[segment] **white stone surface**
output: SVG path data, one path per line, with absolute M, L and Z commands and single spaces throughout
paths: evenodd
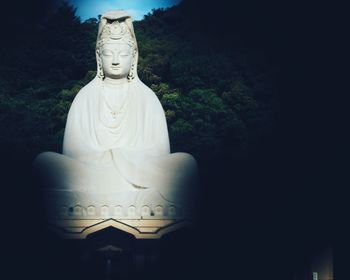
M 171 216 L 175 216 L 180 208 L 191 208 L 194 202 L 197 180 L 197 163 L 191 155 L 184 153 L 170 153 L 170 146 L 166 120 L 162 106 L 153 91 L 141 82 L 137 74 L 138 50 L 131 17 L 123 11 L 111 11 L 101 17 L 96 47 L 97 75 L 91 82 L 81 89 L 75 98 L 69 111 L 65 130 L 62 154 L 51 152 L 40 153 L 34 162 L 34 166 L 46 186 L 45 192 L 49 213 L 71 215 L 69 209 L 73 209 L 73 216 L 142 216 L 164 216 L 168 211 Z

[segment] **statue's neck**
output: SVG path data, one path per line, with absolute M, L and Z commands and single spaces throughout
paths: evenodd
M 118 79 L 114 79 L 107 77 L 105 77 L 103 81 L 106 86 L 108 86 L 113 87 L 118 86 L 116 87 L 121 86 L 128 84 L 129 81 L 128 80 L 125 76 L 125 78 Z
M 106 77 L 103 81 L 103 91 L 106 95 L 107 96 L 118 98 L 120 98 L 120 96 L 124 96 L 128 93 L 129 89 L 129 82 L 126 78 L 124 79 L 113 79 Z

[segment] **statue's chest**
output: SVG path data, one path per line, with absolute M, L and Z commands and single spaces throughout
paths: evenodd
M 136 142 L 140 142 L 144 138 L 145 122 L 145 107 L 147 107 L 140 98 L 136 98 L 129 92 L 107 99 L 99 98 L 94 107 L 97 108 L 94 120 L 94 133 L 99 144 L 101 146 L 106 149 L 129 146 Z
M 111 129 L 115 129 L 120 128 L 123 123 L 127 123 L 129 118 L 128 119 L 129 111 L 133 109 L 129 107 L 131 106 L 129 101 L 130 97 L 128 92 L 126 91 L 110 92 L 112 91 L 103 91 L 100 95 L 98 101 L 98 110 L 97 108 L 99 118 L 98 119 L 101 125 Z

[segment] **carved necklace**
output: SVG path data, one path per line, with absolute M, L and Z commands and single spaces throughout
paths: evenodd
M 106 92 L 110 92 L 112 94 L 117 94 L 110 91 L 112 91 L 111 89 L 107 90 L 106 91 L 105 86 L 103 83 L 102 88 L 102 97 L 103 103 L 107 108 L 112 118 L 115 120 L 123 111 L 127 102 L 129 90 L 129 83 L 128 83 L 126 88 L 126 92 L 124 97 L 121 103 L 121 105 L 117 106 L 115 105 L 111 106 L 109 102 L 106 99 L 104 95 Z M 117 103 L 119 103 L 118 101 Z

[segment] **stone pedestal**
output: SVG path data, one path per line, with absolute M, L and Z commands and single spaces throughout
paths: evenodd
M 184 227 L 194 226 L 192 220 L 157 218 L 158 217 L 143 219 L 142 217 L 136 218 L 120 219 L 113 218 L 103 219 L 81 219 L 73 218 L 50 220 L 49 224 L 51 229 L 58 233 L 62 238 L 69 239 L 85 239 L 89 235 L 110 227 L 117 229 L 130 234 L 137 239 L 158 239 L 168 233 Z

